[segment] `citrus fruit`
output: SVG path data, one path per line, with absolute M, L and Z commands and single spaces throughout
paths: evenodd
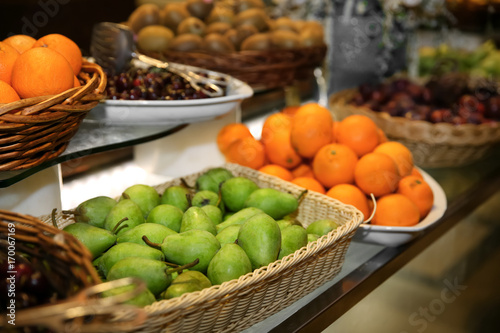
M 74 83 L 74 75 L 70 65 L 62 55 L 55 51 L 47 48 L 37 47 L 26 51 L 20 54 L 13 67 L 12 72 L 12 86 L 21 98 L 25 98 L 57 94 L 65 91 L 73 87 Z
M 398 185 L 397 193 L 403 194 L 415 203 L 419 210 L 421 219 L 425 217 L 429 213 L 433 206 L 434 201 L 434 197 L 432 189 L 429 184 L 422 179 L 417 176 L 409 175 L 401 179 Z
M 11 83 L 12 69 L 16 61 L 19 56 L 19 52 L 16 49 L 4 42 L 0 42 L 0 79 L 10 85 Z
M 358 188 L 354 185 L 350 184 L 338 184 L 329 189 L 325 194 L 340 201 L 345 204 L 351 205 L 355 207 L 363 213 L 365 219 L 369 218 L 370 212 L 367 196 Z
M 372 152 L 361 157 L 355 167 L 354 174 L 355 184 L 367 195 L 373 194 L 376 198 L 393 192 L 397 189 L 400 178 L 396 163 L 388 155 Z
M 280 111 L 283 113 L 290 116 L 294 116 L 297 111 L 298 110 L 300 106 L 296 105 L 292 106 L 289 106 L 285 107 Z
M 287 181 L 291 181 L 293 178 L 291 171 L 279 165 L 273 164 L 267 164 L 258 169 L 260 172 L 275 176 Z
M 416 205 L 408 198 L 401 194 L 396 193 L 383 196 L 378 199 L 376 203 L 377 204 L 375 212 L 373 217 L 371 223 L 375 225 L 394 226 L 412 226 L 418 223 L 420 219 L 419 211 Z
M 21 34 L 15 35 L 14 35 L 7 38 L 2 41 L 8 44 L 17 50 L 20 54 L 27 50 L 31 48 L 36 41 L 36 39 L 28 35 Z
M 400 176 L 404 177 L 410 174 L 414 166 L 412 153 L 408 148 L 399 142 L 395 141 L 388 141 L 378 145 L 373 151 L 383 153 L 387 155 L 393 159 L 397 166 Z
M 313 178 L 309 177 L 298 177 L 296 178 L 295 178 L 291 181 L 292 183 L 310 190 L 318 192 L 322 194 L 325 194 L 325 189 L 323 185 L 320 182 Z
M 324 145 L 313 158 L 312 167 L 315 178 L 324 186 L 328 188 L 332 187 L 338 184 L 354 182 L 354 173 L 355 167 L 359 159 L 352 149 L 344 145 L 335 143 Z
M 300 107 L 292 118 L 292 126 L 290 136 L 291 143 L 296 152 L 301 156 L 307 158 L 313 158 L 320 148 L 329 143 L 331 143 L 332 137 L 332 133 L 333 119 L 329 110 L 316 103 L 309 103 Z
M 263 144 L 259 141 L 253 137 L 246 137 L 237 140 L 230 145 L 227 150 L 226 156 L 226 160 L 229 162 L 252 168 L 257 170 L 266 164 L 266 158 Z
M 293 177 L 293 178 L 302 177 L 310 177 L 314 178 L 314 174 L 312 169 L 310 165 L 308 164 L 302 163 L 299 165 L 291 170 Z
M 15 101 L 20 100 L 20 98 L 17 93 L 10 85 L 5 82 L 0 80 L 0 103 L 10 103 Z
M 221 153 L 225 155 L 229 146 L 234 142 L 239 139 L 247 137 L 253 137 L 248 127 L 241 123 L 229 123 L 222 127 L 218 133 L 216 138 L 216 142 Z
M 76 43 L 72 40 L 64 35 L 58 34 L 49 34 L 40 38 L 33 44 L 33 48 L 39 47 L 43 47 L 51 49 L 58 52 L 66 58 L 70 65 L 75 75 L 79 74 L 82 64 L 82 54 L 80 49 Z
M 351 115 L 340 121 L 336 129 L 337 137 L 337 142 L 348 146 L 360 157 L 368 153 L 372 152 L 379 143 L 379 134 L 377 125 L 368 117 L 361 115 Z

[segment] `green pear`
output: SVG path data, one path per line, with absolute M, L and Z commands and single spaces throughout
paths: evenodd
M 233 243 L 229 243 L 222 246 L 220 250 L 215 255 L 210 262 L 207 272 L 207 275 L 213 285 L 218 285 L 223 283 L 223 282 L 235 279 L 252 271 L 252 265 L 249 258 L 244 250 L 238 245 Z
M 143 213 L 144 218 L 146 218 L 151 210 L 155 207 L 160 204 L 160 198 L 159 194 L 156 189 L 151 186 L 142 184 L 136 184 L 126 188 L 119 200 L 128 199 L 132 200 L 138 205 Z
M 146 223 L 154 223 L 166 226 L 167 227 L 174 231 L 179 232 L 183 215 L 183 211 L 178 207 L 173 205 L 165 204 L 160 204 L 152 209 L 149 214 L 146 220 Z
M 298 200 L 291 194 L 271 188 L 261 188 L 254 191 L 250 194 L 245 202 L 245 207 L 257 207 L 276 220 L 282 219 L 285 216 L 297 210 L 298 206 Z
M 282 219 L 277 221 L 278 225 L 280 228 L 282 230 L 287 227 L 294 225 L 293 222 L 293 220 L 287 219 Z
M 286 256 L 293 253 L 297 250 L 307 245 L 308 242 L 307 237 L 307 233 L 306 229 L 301 226 L 295 225 L 291 225 L 281 230 L 281 248 L 277 259 L 281 259 Z
M 252 269 L 256 269 L 269 264 L 277 259 L 281 245 L 281 231 L 276 221 L 270 216 L 266 214 L 259 214 L 247 219 L 241 226 L 238 235 L 238 245 L 241 246 L 248 256 L 252 264 Z
M 105 219 L 111 208 L 116 205 L 117 201 L 109 197 L 105 196 L 98 196 L 87 200 L 79 204 L 74 211 L 63 211 L 63 213 L 70 213 L 74 214 L 76 222 L 87 223 L 97 227 L 104 228 Z
M 119 243 L 112 247 L 102 255 L 102 258 L 99 263 L 99 271 L 107 277 L 110 270 L 117 262 L 125 258 L 130 257 L 135 257 L 151 259 L 161 261 L 165 260 L 164 254 L 158 249 L 153 248 L 149 246 L 135 243 Z
M 172 281 L 172 276 L 168 273 L 169 267 L 165 262 L 153 259 L 136 257 L 127 257 L 116 262 L 111 268 L 108 273 L 107 278 L 109 281 L 129 277 L 136 277 L 142 279 L 146 284 L 148 289 L 156 296 L 165 291 Z
M 262 214 L 264 213 L 261 209 L 253 207 L 249 207 L 241 210 L 233 214 L 223 222 L 219 224 L 216 225 L 217 232 L 221 232 L 224 228 L 231 225 L 238 224 L 240 225 L 250 218 L 258 214 Z
M 228 210 L 236 212 L 244 208 L 245 201 L 251 193 L 260 187 L 252 180 L 245 177 L 234 177 L 229 179 L 228 179 L 222 183 L 220 188 L 221 198 L 225 206 Z
M 116 243 L 116 235 L 111 232 L 111 231 L 96 227 L 92 225 L 85 223 L 78 222 L 76 223 L 70 224 L 63 228 L 63 232 L 64 231 L 74 236 L 89 250 L 92 255 L 92 258 L 95 259 Z
M 156 298 L 150 290 L 146 288 L 146 289 L 137 295 L 128 300 L 122 302 L 121 304 L 125 304 L 132 305 L 139 307 L 144 307 L 150 305 L 156 301 Z M 123 286 L 104 291 L 102 294 L 103 297 L 110 297 L 119 295 L 124 293 L 133 291 L 136 286 L 132 285 Z
M 338 227 L 338 224 L 334 221 L 330 219 L 322 219 L 312 222 L 306 229 L 307 233 L 311 234 L 315 234 L 319 236 L 322 236 L 327 234 Z
M 175 206 L 179 208 L 184 213 L 191 205 L 190 199 L 191 193 L 189 189 L 183 186 L 177 185 L 173 185 L 166 188 L 163 193 L 160 199 L 160 204 L 167 204 Z
M 309 233 L 307 235 L 308 242 L 312 242 L 318 240 L 320 236 L 315 234 Z
M 203 191 L 199 191 L 194 194 L 191 201 L 191 205 L 194 206 L 201 207 L 207 205 L 212 205 L 217 206 L 219 202 L 219 193 L 208 190 L 201 190 Z
M 196 180 L 195 186 L 197 191 L 205 190 L 209 190 L 219 194 L 219 187 L 222 182 L 228 179 L 233 177 L 233 174 L 228 170 L 222 167 L 219 167 L 210 169 L 199 176 Z
M 140 208 L 135 202 L 130 199 L 123 199 L 118 202 L 110 211 L 106 218 L 104 225 L 105 229 L 112 231 L 119 235 L 125 231 L 131 229 L 136 226 L 145 222 L 142 210 Z M 126 221 L 117 226 L 125 217 Z
M 186 211 L 183 215 L 181 224 L 180 233 L 190 230 L 196 229 L 201 230 L 206 230 L 216 236 L 217 232 L 215 224 L 205 212 L 201 207 L 191 206 Z
M 227 227 L 220 231 L 216 236 L 216 237 L 221 245 L 221 246 L 225 244 L 232 243 L 233 243 L 237 240 L 239 231 L 241 225 L 237 224 L 235 224 Z
M 201 208 L 214 223 L 216 225 L 222 222 L 222 219 L 223 213 L 219 207 L 212 205 L 206 205 L 201 207 Z
M 174 235 L 167 236 L 161 244 L 161 248 L 167 261 L 173 263 L 180 265 L 184 265 L 193 261 L 199 258 L 199 263 L 190 269 L 205 273 L 208 267 L 210 261 L 218 250 L 220 249 L 220 244 L 216 237 L 209 231 L 193 229 Z
M 227 211 L 223 214 L 223 218 L 222 221 L 226 221 L 227 219 L 233 215 L 234 215 L 235 212 L 231 212 Z
M 181 296 L 183 294 L 200 290 L 211 287 L 212 285 L 210 281 L 204 274 L 197 271 L 188 271 L 180 274 L 174 279 L 169 287 L 162 293 L 160 297 L 164 299 L 169 299 Z
M 147 236 L 150 241 L 156 243 L 161 243 L 166 236 L 178 233 L 163 225 L 154 223 L 143 223 L 132 228 L 120 234 L 117 238 L 117 243 L 122 243 L 127 242 L 140 244 L 147 245 L 145 241 L 143 240 L 143 236 Z

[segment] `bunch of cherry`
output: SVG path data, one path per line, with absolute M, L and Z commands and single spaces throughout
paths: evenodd
M 446 91 L 442 86 L 429 84 L 425 85 L 420 85 L 403 78 L 386 83 L 374 84 L 363 84 L 359 86 L 357 92 L 351 102 L 356 105 L 367 107 L 374 111 L 387 113 L 394 117 L 403 117 L 414 120 L 423 120 L 435 123 L 445 122 L 458 125 L 469 123 L 473 124 L 492 123 L 500 120 L 500 97 L 494 89 L 479 88 L 472 90 L 462 89 L 458 91 Z
M 197 91 L 187 80 L 178 75 L 163 69 L 152 67 L 147 69 L 132 67 L 124 72 L 113 75 L 108 75 L 108 80 L 106 89 L 107 99 L 118 100 L 185 100 L 211 98 L 201 91 Z M 197 73 L 198 75 L 207 77 L 206 73 Z M 204 88 L 210 91 L 214 90 L 206 85 Z M 225 86 L 221 86 L 225 95 L 226 93 Z M 215 79 L 220 81 L 224 81 L 223 77 Z

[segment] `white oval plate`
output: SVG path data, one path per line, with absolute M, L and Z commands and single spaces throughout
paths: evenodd
M 410 241 L 424 230 L 439 220 L 443 215 L 447 208 L 447 200 L 443 189 L 431 176 L 419 168 L 419 170 L 424 179 L 430 186 L 434 195 L 434 204 L 428 215 L 416 225 L 407 227 L 397 226 L 385 226 L 366 224 L 361 224 L 353 237 L 354 241 L 364 242 L 390 246 L 398 246 Z

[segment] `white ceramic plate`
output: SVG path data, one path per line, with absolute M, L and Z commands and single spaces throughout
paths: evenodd
M 84 121 L 93 122 L 104 122 L 119 125 L 157 125 L 163 123 L 189 123 L 200 122 L 213 119 L 219 116 L 227 113 L 239 106 L 242 100 L 253 96 L 253 91 L 251 87 L 245 83 L 230 76 L 224 75 L 229 83 L 226 96 L 191 100 L 160 101 L 140 100 L 135 101 L 125 100 L 106 100 L 90 111 Z
M 447 200 L 443 189 L 431 176 L 419 168 L 419 170 L 424 179 L 430 186 L 434 195 L 434 204 L 430 212 L 424 219 L 414 226 L 408 227 L 398 227 L 363 224 L 360 225 L 353 238 L 354 241 L 365 242 L 390 246 L 398 246 L 408 242 L 411 240 L 424 230 L 439 220 L 443 215 L 447 208 Z

